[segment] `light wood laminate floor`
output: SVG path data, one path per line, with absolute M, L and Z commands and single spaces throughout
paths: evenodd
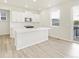
M 74 57 L 79 58 L 79 44 L 69 42 L 61 40 L 58 40 L 53 38 L 49 38 L 49 40 L 39 44 L 35 45 L 32 46 L 18 51 L 15 49 L 14 41 L 12 38 L 11 40 L 9 36 L 0 36 L 0 57 L 3 58 L 7 58 L 5 57 L 10 58 L 10 57 L 15 58 L 19 58 L 17 57 L 22 58 L 69 58 L 67 57 L 72 58 L 76 58 Z

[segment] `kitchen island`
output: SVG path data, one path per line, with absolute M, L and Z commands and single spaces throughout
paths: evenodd
M 50 28 L 45 28 L 42 27 L 38 28 L 27 28 L 29 29 L 25 28 L 19 28 L 21 29 L 17 28 L 19 29 L 14 29 L 15 35 L 14 33 L 15 43 L 16 49 L 18 50 L 31 46 L 45 41 L 48 40 L 48 29 Z

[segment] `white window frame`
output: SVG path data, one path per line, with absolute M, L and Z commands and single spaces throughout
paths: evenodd
M 73 20 L 79 20 L 79 6 L 74 6 L 73 9 Z
M 60 26 L 60 9 L 51 9 L 50 16 L 50 26 L 53 27 L 59 27 Z M 54 18 L 59 19 L 59 21 L 58 19 L 59 25 L 53 25 L 53 21 L 52 23 L 53 20 L 51 19 L 56 19 Z

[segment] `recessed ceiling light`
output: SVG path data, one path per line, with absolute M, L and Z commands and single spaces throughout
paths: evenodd
M 27 7 L 29 6 L 25 5 L 26 8 L 29 8 Z
M 40 10 L 41 10 L 41 8 L 37 9 Z
M 51 4 L 48 4 L 48 7 L 51 7 Z
M 4 3 L 8 3 L 8 0 L 4 0 Z
M 33 2 L 36 2 L 38 0 L 33 0 Z

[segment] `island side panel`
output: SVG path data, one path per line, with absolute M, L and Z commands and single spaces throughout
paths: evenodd
M 48 40 L 48 30 L 36 30 L 38 31 L 25 32 L 21 33 L 17 33 L 15 39 L 16 44 L 16 48 L 17 50 L 21 49 L 34 45 L 45 41 Z

